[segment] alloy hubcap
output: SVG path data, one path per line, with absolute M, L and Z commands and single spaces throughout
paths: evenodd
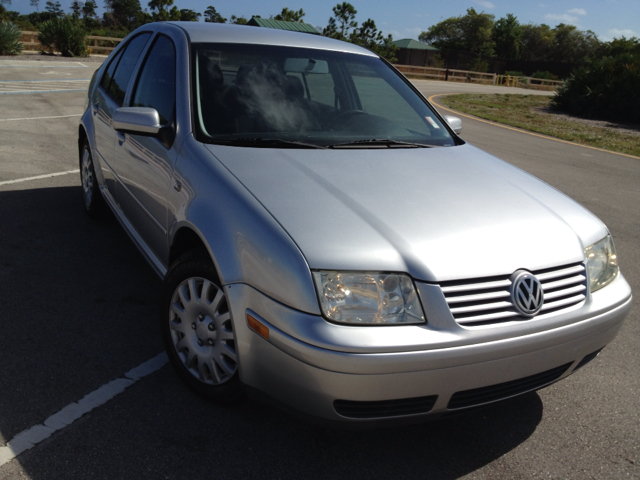
M 180 360 L 193 376 L 205 383 L 212 385 L 222 384 L 230 379 L 237 370 L 237 359 L 235 339 L 227 303 L 223 290 L 207 279 L 196 277 L 185 279 L 177 288 L 172 297 L 169 318 L 172 342 Z
M 83 156 L 81 173 L 82 179 L 82 184 L 85 204 L 88 209 L 91 204 L 93 193 L 93 182 L 94 180 L 91 165 L 92 163 L 89 151 L 85 148 Z

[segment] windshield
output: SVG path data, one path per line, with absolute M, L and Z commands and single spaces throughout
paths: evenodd
M 194 50 L 194 88 L 198 137 L 205 142 L 231 145 L 279 148 L 403 148 L 431 146 L 453 146 L 456 142 L 428 105 L 391 69 L 379 58 L 341 52 L 286 47 L 238 44 L 196 44 Z

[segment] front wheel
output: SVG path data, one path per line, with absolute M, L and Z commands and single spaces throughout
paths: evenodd
M 161 330 L 166 351 L 173 366 L 182 380 L 195 391 L 206 398 L 222 404 L 230 404 L 242 398 L 242 389 L 238 373 L 238 359 L 235 335 L 231 315 L 224 290 L 220 287 L 216 270 L 210 260 L 200 257 L 186 257 L 177 261 L 166 276 L 163 286 L 161 312 Z

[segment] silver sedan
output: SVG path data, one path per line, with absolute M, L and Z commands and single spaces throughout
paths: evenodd
M 631 290 L 618 268 L 613 241 L 605 225 L 583 207 L 537 179 L 462 141 L 460 119 L 441 116 L 402 75 L 369 50 L 320 36 L 252 27 L 167 21 L 140 27 L 116 48 L 91 80 L 78 137 L 84 205 L 89 216 L 98 217 L 110 209 L 163 282 L 159 323 L 169 359 L 184 382 L 206 398 L 231 405 L 247 394 L 268 398 L 292 410 L 327 422 L 376 423 L 413 421 L 487 404 L 539 389 L 569 375 L 594 358 L 616 336 L 631 305 Z

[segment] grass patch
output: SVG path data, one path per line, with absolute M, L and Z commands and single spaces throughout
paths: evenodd
M 580 119 L 573 119 L 548 113 L 540 110 L 550 106 L 551 97 L 530 95 L 498 94 L 462 94 L 449 96 L 438 99 L 440 103 L 455 110 L 489 120 L 569 141 L 631 155 L 640 156 L 640 134 L 622 131 L 612 126 L 605 126 L 605 122 L 596 122 Z

